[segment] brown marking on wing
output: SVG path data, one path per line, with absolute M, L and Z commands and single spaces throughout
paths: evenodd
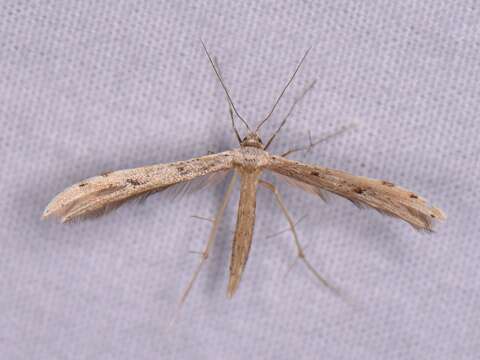
M 301 184 L 300 187 L 307 191 L 318 194 L 319 190 L 325 190 L 346 198 L 359 207 L 367 206 L 387 215 L 397 217 L 407 222 L 417 229 L 431 231 L 433 226 L 432 219 L 443 220 L 447 216 L 439 209 L 428 205 L 426 200 L 399 186 L 387 181 L 352 175 L 346 172 L 298 162 L 273 155 L 267 168 L 286 177 L 294 180 L 294 184 Z
M 190 160 L 166 164 L 162 164 L 112 172 L 106 176 L 102 175 L 87 179 L 66 189 L 52 200 L 43 213 L 43 218 L 57 217 L 66 222 L 74 219 L 101 215 L 133 198 L 147 195 L 151 193 L 161 191 L 175 184 L 189 181 L 195 178 L 207 175 L 224 170 L 228 170 L 233 167 L 232 152 L 227 152 L 195 158 Z M 178 167 L 183 169 L 180 175 Z

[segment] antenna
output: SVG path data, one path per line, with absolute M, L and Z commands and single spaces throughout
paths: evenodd
M 283 96 L 289 86 L 292 82 L 301 66 L 308 54 L 311 49 L 311 46 L 305 53 L 296 68 L 294 72 L 285 86 L 277 99 L 274 104 L 271 110 L 268 114 L 260 123 L 260 124 L 256 127 L 255 132 L 259 132 L 258 131 L 263 124 L 268 120 L 274 111 L 280 100 Z
M 206 54 L 213 69 L 217 77 L 225 92 L 225 93 L 233 111 L 236 115 L 243 123 L 246 127 L 249 132 L 251 132 L 251 129 L 248 124 L 244 119 L 238 112 L 228 91 L 226 86 L 223 81 L 216 67 L 215 66 L 214 62 L 205 44 L 201 38 L 201 42 Z
M 316 84 L 316 80 L 314 80 L 311 84 L 306 87 L 300 95 L 296 98 L 295 99 L 289 110 L 287 114 L 282 121 L 280 125 L 270 138 L 264 147 L 264 150 L 268 150 L 267 149 L 280 131 L 286 123 L 289 117 L 292 113 L 294 111 L 295 107 Z

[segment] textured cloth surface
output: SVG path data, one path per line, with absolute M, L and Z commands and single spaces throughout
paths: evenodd
M 122 1 L 4 1 L 0 2 L 0 146 L 2 199 L 0 203 L 0 352 L 3 359 L 477 359 L 480 352 L 479 198 L 480 8 L 475 1 L 244 1 L 240 2 Z M 226 100 L 201 47 L 202 37 L 218 60 L 239 111 L 254 126 L 267 113 L 307 47 L 313 46 L 308 58 L 271 121 L 261 130 L 264 141 L 272 133 L 295 98 L 315 78 L 316 86 L 298 106 L 270 150 L 279 153 L 308 143 L 308 130 L 315 139 L 355 120 L 358 127 L 293 158 L 396 183 L 424 196 L 449 215 L 433 235 L 416 232 L 409 225 L 369 210 L 358 210 L 347 201 L 333 197 L 328 203 L 266 175 L 277 184 L 294 219 L 308 215 L 298 226 L 299 236 L 314 267 L 345 293 L 345 300 L 326 290 L 297 260 L 291 233 L 269 236 L 288 227 L 268 190 L 259 189 L 254 240 L 247 268 L 236 296 L 230 301 L 225 296 L 238 190 L 230 202 L 212 254 L 173 326 L 167 327 L 199 259 L 193 252 L 204 248 L 211 224 L 190 216 L 212 217 L 222 200 L 226 182 L 187 195 L 157 194 L 143 203 L 127 204 L 105 217 L 69 225 L 41 221 L 40 215 L 51 198 L 67 186 L 106 171 L 190 158 L 239 146 L 230 127 Z

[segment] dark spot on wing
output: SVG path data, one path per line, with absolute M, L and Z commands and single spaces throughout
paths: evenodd
M 317 171 L 313 171 L 309 174 L 316 176 L 320 176 L 320 173 Z
M 216 166 L 216 164 L 212 162 L 211 162 L 207 164 L 206 167 L 207 170 L 212 168 Z
M 104 189 L 98 190 L 99 191 L 95 192 L 95 195 L 100 196 L 106 196 L 115 192 L 123 190 L 125 187 L 125 185 L 112 185 Z
M 359 194 L 363 194 L 365 191 L 366 190 L 360 187 L 356 187 L 352 190 L 356 193 Z
M 134 186 L 137 186 L 141 184 L 138 180 L 134 179 L 127 179 L 126 182 Z
M 177 172 L 181 175 L 184 175 L 188 173 L 189 171 L 183 166 L 177 166 L 176 168 Z
M 434 214 L 430 214 L 431 217 L 434 218 L 435 218 L 435 215 Z
M 395 185 L 395 184 L 388 181 L 382 180 L 382 184 L 389 187 L 394 187 Z
M 411 195 L 410 193 L 410 198 L 417 199 L 418 199 L 418 196 L 417 195 L 412 193 Z
M 78 187 L 83 187 L 89 184 L 85 183 L 82 183 L 78 185 L 80 186 Z

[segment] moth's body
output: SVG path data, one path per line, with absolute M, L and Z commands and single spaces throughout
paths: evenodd
M 241 147 L 233 150 L 183 161 L 112 172 L 88 179 L 70 187 L 53 199 L 44 212 L 43 217 L 58 216 L 64 222 L 103 213 L 119 205 L 133 197 L 144 195 L 165 189 L 172 185 L 225 170 L 235 170 L 240 178 L 240 196 L 235 233 L 233 241 L 228 289 L 229 296 L 233 296 L 238 286 L 247 261 L 252 241 L 255 221 L 256 193 L 262 171 L 269 170 L 286 177 L 292 184 L 322 197 L 322 190 L 326 190 L 347 198 L 356 204 L 370 206 L 384 213 L 402 218 L 418 229 L 431 230 L 432 220 L 445 218 L 441 210 L 427 206 L 425 200 L 413 193 L 389 182 L 351 175 L 344 172 L 289 160 L 283 157 L 270 154 L 264 150 L 260 139 L 254 133 L 241 142 Z
M 240 176 L 240 196 L 238 208 L 234 239 L 233 238 L 230 266 L 230 271 L 228 287 L 228 294 L 231 298 L 237 289 L 246 264 L 252 243 L 255 220 L 256 202 L 256 193 L 261 170 L 257 168 L 253 170 L 244 170 L 241 166 L 237 170 Z
M 250 134 L 241 142 L 241 147 L 233 151 L 234 165 L 235 169 L 240 177 L 240 196 L 237 215 L 237 219 L 231 254 L 229 282 L 227 291 L 230 298 L 233 296 L 239 285 L 247 261 L 251 246 L 255 222 L 256 200 L 256 193 L 258 184 L 262 169 L 269 164 L 270 156 L 263 148 L 260 137 L 255 134 Z
M 267 152 L 262 149 L 248 146 L 247 146 L 232 150 L 233 162 L 234 167 L 243 171 L 248 172 L 255 171 L 263 168 L 268 165 L 270 160 L 270 156 Z
M 293 222 L 273 185 L 261 180 L 262 171 L 271 171 L 304 190 L 324 198 L 324 192 L 330 192 L 345 198 L 360 206 L 371 207 L 385 214 L 402 219 L 417 229 L 431 231 L 433 220 L 440 220 L 446 217 L 440 209 L 428 206 L 426 200 L 410 191 L 395 185 L 391 182 L 352 175 L 346 172 L 290 160 L 285 156 L 271 155 L 266 150 L 284 124 L 288 116 L 298 100 L 294 102 L 287 116 L 265 146 L 258 135 L 258 129 L 268 119 L 283 93 L 279 97 L 272 110 L 253 132 L 237 112 L 224 86 L 231 109 L 232 124 L 240 144 L 240 148 L 186 160 L 106 173 L 83 181 L 68 188 L 54 198 L 48 205 L 43 214 L 44 218 L 52 216 L 59 217 L 63 222 L 105 213 L 129 200 L 163 190 L 173 185 L 187 182 L 196 178 L 208 176 L 233 170 L 240 179 L 240 196 L 235 233 L 233 240 L 228 288 L 228 296 L 233 296 L 238 287 L 248 258 L 254 231 L 257 187 L 260 183 L 273 192 L 290 225 L 298 251 L 298 255 L 322 282 L 326 283 L 306 260 L 302 249 L 298 241 Z M 214 221 L 214 225 L 201 262 L 181 301 L 184 301 L 206 258 L 214 240 L 219 221 L 223 214 L 235 179 L 235 175 L 229 186 L 223 203 Z M 233 121 L 232 108 L 249 130 L 246 137 L 241 140 Z M 220 80 L 222 80 L 208 52 L 206 52 Z

